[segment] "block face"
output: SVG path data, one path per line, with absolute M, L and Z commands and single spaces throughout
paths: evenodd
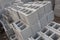
M 28 21 L 29 21 L 31 25 L 33 25 L 37 23 L 38 23 L 39 19 L 38 21 L 38 17 L 37 13 L 33 12 L 35 13 L 32 13 L 32 14 L 28 16 Z
M 44 7 L 41 7 L 38 14 L 39 20 L 45 15 L 44 11 Z
M 46 16 L 45 16 L 40 20 L 41 28 L 42 28 L 48 24 L 48 22 Z
M 17 33 L 19 33 L 17 34 L 22 40 L 27 40 L 27 38 L 32 35 L 32 31 L 31 28 L 22 21 L 21 20 L 14 23 L 13 23 L 14 27 L 17 29 L 13 29 L 17 31 Z M 18 34 L 19 34 L 19 35 Z
M 30 26 L 32 30 L 33 35 L 37 32 L 41 30 L 41 25 L 39 26 L 38 22 L 37 24 Z

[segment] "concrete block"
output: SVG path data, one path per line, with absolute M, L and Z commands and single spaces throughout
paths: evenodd
M 59 24 L 55 22 L 50 22 L 52 23 L 48 23 L 50 24 L 46 26 L 39 32 L 38 32 L 44 39 L 45 37 L 45 40 L 48 40 L 46 39 L 50 40 L 60 40 L 60 33 L 59 28 L 60 30 L 59 26 L 60 28 L 60 24 Z
M 47 28 L 51 30 L 57 34 L 59 34 L 60 36 L 59 32 L 60 33 L 59 29 L 60 31 L 60 26 L 59 28 L 60 24 L 55 22 L 51 22 L 48 26 L 47 24 Z
M 24 21 L 19 20 L 19 21 L 13 23 L 14 28 L 15 32 L 19 37 L 19 38 L 23 40 L 27 40 L 29 36 L 33 35 L 32 34 L 32 31 L 30 27 L 23 22 Z
M 4 14 L 2 14 L 3 20 L 8 21 L 6 22 L 12 23 L 13 21 L 13 20 L 9 13 L 8 14 L 8 10 L 7 12 L 6 10 Z
M 18 13 L 17 10 L 18 9 L 14 9 L 10 7 L 9 7 L 4 10 L 8 10 L 8 11 L 7 15 L 9 13 L 12 18 L 14 21 L 19 20 L 18 14 L 16 13 Z M 15 7 L 14 6 L 14 8 L 15 8 Z
M 14 29 L 8 29 L 10 30 L 6 31 L 6 33 L 9 39 L 12 40 L 18 40 L 16 35 L 14 31 L 12 30 Z
M 47 26 L 44 28 L 39 32 L 37 33 L 40 34 L 44 39 L 45 37 L 45 40 L 48 40 L 46 39 L 50 40 L 56 40 L 54 39 L 59 40 L 60 38 L 60 34 L 57 33 L 53 31 L 49 28 L 46 28 Z

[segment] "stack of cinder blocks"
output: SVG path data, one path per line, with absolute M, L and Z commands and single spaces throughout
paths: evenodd
M 6 12 L 5 10 L 6 13 L 2 14 L 3 18 L 3 21 L 7 24 L 5 25 L 9 25 L 7 26 L 6 27 L 7 30 L 11 29 L 13 29 L 13 30 L 16 35 L 18 39 L 19 40 L 28 40 L 29 37 L 33 36 L 43 28 L 49 23 L 52 21 L 53 21 L 54 17 L 53 10 L 52 12 L 51 2 L 47 1 L 39 1 L 35 2 L 30 2 L 25 4 L 19 5 L 20 4 L 15 5 L 15 4 L 7 8 L 5 8 Z M 10 29 L 8 29 L 8 28 L 9 28 Z M 9 34 L 9 33 L 8 32 L 8 34 Z

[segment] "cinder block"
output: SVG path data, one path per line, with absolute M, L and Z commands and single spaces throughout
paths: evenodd
M 39 32 L 37 33 L 40 34 L 44 39 L 45 37 L 45 40 L 48 40 L 46 39 L 50 40 L 59 40 L 60 38 L 60 34 L 57 33 L 53 31 L 49 28 L 47 28 L 47 26 L 44 28 Z
M 14 33 L 13 29 L 8 29 L 10 30 L 6 31 L 6 33 L 9 39 L 12 40 L 18 40 L 16 34 L 15 36 L 15 31 Z
M 36 25 L 32 25 L 30 26 L 32 30 L 33 35 L 37 34 L 35 33 L 41 30 L 41 25 L 38 23 L 34 24 Z
M 38 21 L 38 14 L 34 11 L 36 10 L 34 10 L 22 9 L 22 11 L 20 10 L 18 11 L 21 18 L 25 23 L 29 25 L 33 25 L 37 23 L 38 23 L 39 19 Z
M 33 35 L 32 34 L 32 31 L 30 27 L 28 26 L 30 25 L 26 25 L 23 21 L 19 20 L 21 21 L 14 22 L 13 25 L 15 32 L 19 37 L 21 40 L 27 40 L 29 36 Z
M 18 13 L 16 7 L 12 6 L 16 9 L 14 9 L 10 7 L 9 7 L 4 10 L 7 10 L 7 14 L 10 14 L 10 18 L 11 16 L 14 21 L 19 20 L 18 14 L 16 13 Z
M 53 22 L 49 23 L 46 27 L 45 25 L 45 28 L 44 28 L 39 32 L 41 36 L 42 35 L 46 40 L 48 39 L 49 40 L 60 40 L 60 33 L 59 28 L 60 30 L 59 26 L 60 28 L 60 24 L 59 24 L 55 22 Z
M 55 22 L 51 22 L 48 26 L 47 24 L 47 28 L 54 32 L 55 32 L 55 33 L 60 35 L 59 33 L 60 33 L 59 29 L 60 31 L 60 24 Z
M 6 22 L 12 23 L 13 21 L 13 20 L 9 13 L 8 14 L 8 10 L 7 12 L 6 10 L 4 14 L 2 14 L 3 20 L 8 21 Z

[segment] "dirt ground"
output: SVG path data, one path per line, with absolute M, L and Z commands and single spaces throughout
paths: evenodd
M 4 31 L 0 30 L 0 40 L 8 40 L 6 33 Z
M 55 15 L 54 21 L 58 23 L 60 23 L 60 17 L 56 17 Z

